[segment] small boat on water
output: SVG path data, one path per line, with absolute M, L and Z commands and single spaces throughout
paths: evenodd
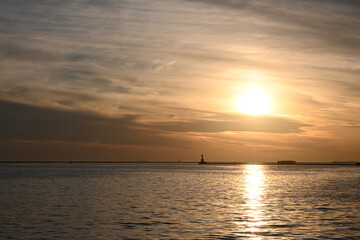
M 199 164 L 205 164 L 208 163 L 204 161 L 204 158 L 202 153 L 201 156 L 201 162 L 200 160 Z

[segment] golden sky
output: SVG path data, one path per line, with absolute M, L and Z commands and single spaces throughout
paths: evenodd
M 41 160 L 198 161 L 202 153 L 207 161 L 274 161 L 285 159 L 300 161 L 360 161 L 360 5 L 358 1 L 346 0 L 261 0 L 257 1 L 239 0 L 72 0 L 54 1 L 26 0 L 10 1 L 0 1 L 0 111 L 0 160 Z

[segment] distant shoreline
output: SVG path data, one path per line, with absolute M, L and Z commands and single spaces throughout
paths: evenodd
M 360 162 L 303 162 L 289 163 L 267 162 L 206 162 L 208 163 L 202 165 L 280 165 L 278 166 L 285 165 L 334 165 L 339 166 L 337 165 L 346 166 L 360 166 Z M 107 163 L 111 164 L 118 163 L 118 164 L 125 163 L 150 163 L 148 164 L 157 163 L 167 163 L 176 164 L 187 163 L 198 164 L 198 162 L 192 162 L 180 161 L 182 162 L 171 161 L 167 162 L 163 161 L 0 161 L 0 165 L 2 163 L 15 163 L 13 164 L 20 163 L 63 163 L 72 164 L 77 163 L 75 164 L 82 163 Z

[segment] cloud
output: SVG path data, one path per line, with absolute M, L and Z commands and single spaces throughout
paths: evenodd
M 68 145 L 81 143 L 94 144 L 103 149 L 103 144 L 113 145 L 152 146 L 150 142 L 158 146 L 168 141 L 174 146 L 183 142 L 172 141 L 169 135 L 182 136 L 186 143 L 193 141 L 190 135 L 211 135 L 215 140 L 226 131 L 235 132 L 235 138 L 248 132 L 263 136 L 267 134 L 302 135 L 321 125 L 330 136 L 333 130 L 326 126 L 342 122 L 334 118 L 340 115 L 350 123 L 360 118 L 358 111 L 360 32 L 359 2 L 350 0 L 339 1 L 335 0 L 271 0 L 267 1 L 231 0 L 176 0 L 172 1 L 120 0 L 31 0 L 7 1 L 0 1 L 0 73 L 0 91 L 1 107 L 9 111 L 13 119 L 21 118 L 12 125 L 8 122 L 11 130 L 2 129 L 8 139 L 17 139 L 12 142 L 25 147 L 28 141 L 49 142 Z M 251 82 L 260 85 L 273 94 L 274 112 L 285 117 L 254 117 L 232 114 L 232 105 L 246 84 Z M 249 80 L 246 76 L 246 72 L 258 72 L 259 79 Z M 310 126 L 299 120 L 294 119 L 306 119 Z M 27 104 L 10 104 L 5 101 Z M 73 152 L 80 149 L 71 147 Z M 58 119 L 64 118 L 64 124 Z M 32 115 L 36 121 L 31 122 Z
M 28 44 L 17 42 L 2 41 L 1 43 L 0 41 L 0 57 L 4 60 L 10 60 L 8 59 L 14 60 L 21 61 L 42 62 L 57 61 L 61 60 L 61 56 L 56 54 L 51 51 L 48 51 L 43 49 L 39 47 L 35 47 Z
M 180 121 L 164 122 L 152 124 L 153 127 L 163 130 L 167 131 L 180 132 L 225 132 L 229 131 L 234 132 L 242 131 L 255 132 L 282 133 L 293 133 L 302 132 L 301 128 L 309 126 L 311 125 L 306 124 L 290 119 L 282 117 L 264 116 L 258 116 L 236 115 L 233 116 L 225 115 L 222 120 L 198 120 Z
M 246 0 L 194 0 L 196 1 L 190 0 L 186 0 L 192 2 L 197 2 L 214 5 L 218 6 L 225 7 L 233 9 L 243 9 L 248 7 L 252 5 L 251 2 L 252 1 Z
M 100 97 L 93 95 L 79 92 L 71 91 L 64 91 L 60 89 L 54 89 L 42 87 L 38 87 L 23 85 L 19 85 L 15 84 L 10 84 L 8 85 L 0 91 L 1 96 L 0 100 L 8 99 L 12 99 L 14 101 L 25 103 L 32 103 L 33 105 L 48 106 L 54 107 L 54 103 L 58 103 L 62 105 L 69 106 L 78 107 L 85 103 L 91 103 L 98 102 L 98 103 L 102 100 Z
M 79 90 L 87 89 L 93 91 L 102 93 L 103 92 L 107 93 L 111 92 L 116 93 L 129 93 L 130 91 L 129 87 L 124 86 L 124 82 L 116 81 L 112 81 L 103 77 L 95 70 L 89 70 L 82 66 L 78 66 L 76 67 L 68 65 L 64 65 L 52 70 L 52 77 L 50 81 L 55 83 L 64 85 L 68 85 Z
M 232 12 L 241 12 L 240 18 L 248 17 L 247 22 L 251 23 L 252 16 L 256 16 L 256 25 L 255 32 L 262 35 L 265 41 L 271 41 L 277 48 L 293 48 L 299 50 L 303 50 L 308 49 L 314 51 L 325 53 L 332 53 L 345 52 L 349 55 L 359 54 L 360 48 L 359 37 L 360 31 L 357 26 L 360 24 L 360 18 L 358 14 L 360 7 L 359 3 L 355 1 L 309 1 L 305 0 L 301 1 L 238 1 L 228 0 L 222 1 L 212 0 L 208 1 L 200 0 L 191 1 L 224 8 Z M 286 43 L 279 47 L 280 40 Z
M 61 149 L 64 144 L 73 144 L 72 149 L 75 152 L 83 146 L 91 146 L 99 148 L 132 148 L 135 152 L 139 149 L 146 147 L 150 150 L 160 148 L 164 151 L 169 148 L 181 148 L 187 146 L 186 142 L 165 135 L 160 131 L 151 129 L 147 126 L 137 122 L 138 116 L 134 115 L 126 115 L 115 118 L 111 118 L 88 112 L 83 112 L 67 111 L 36 107 L 10 102 L 0 101 L 0 111 L 4 113 L 0 119 L 0 140 L 8 145 L 10 142 L 23 144 L 30 143 L 53 144 L 57 143 L 58 149 Z M 1 160 L 3 160 L 12 153 L 8 151 L 1 156 Z M 47 152 L 49 158 L 52 158 L 54 153 L 59 151 Z M 42 150 L 38 148 L 38 152 L 32 158 L 39 156 Z M 111 157 L 116 159 L 116 155 Z
M 156 70 L 156 72 L 163 71 L 167 71 L 165 70 L 169 71 L 173 68 L 171 67 L 177 62 L 175 61 L 171 61 L 156 59 L 157 60 L 153 60 L 153 66 L 152 66 L 155 72 Z

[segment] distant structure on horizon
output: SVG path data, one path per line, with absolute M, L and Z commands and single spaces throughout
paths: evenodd
M 201 162 L 200 160 L 199 164 L 205 164 L 208 163 L 204 161 L 204 157 L 203 156 L 205 155 L 201 154 Z
M 276 163 L 281 164 L 287 164 L 285 165 L 292 164 L 296 164 L 296 161 L 290 160 L 281 160 Z

